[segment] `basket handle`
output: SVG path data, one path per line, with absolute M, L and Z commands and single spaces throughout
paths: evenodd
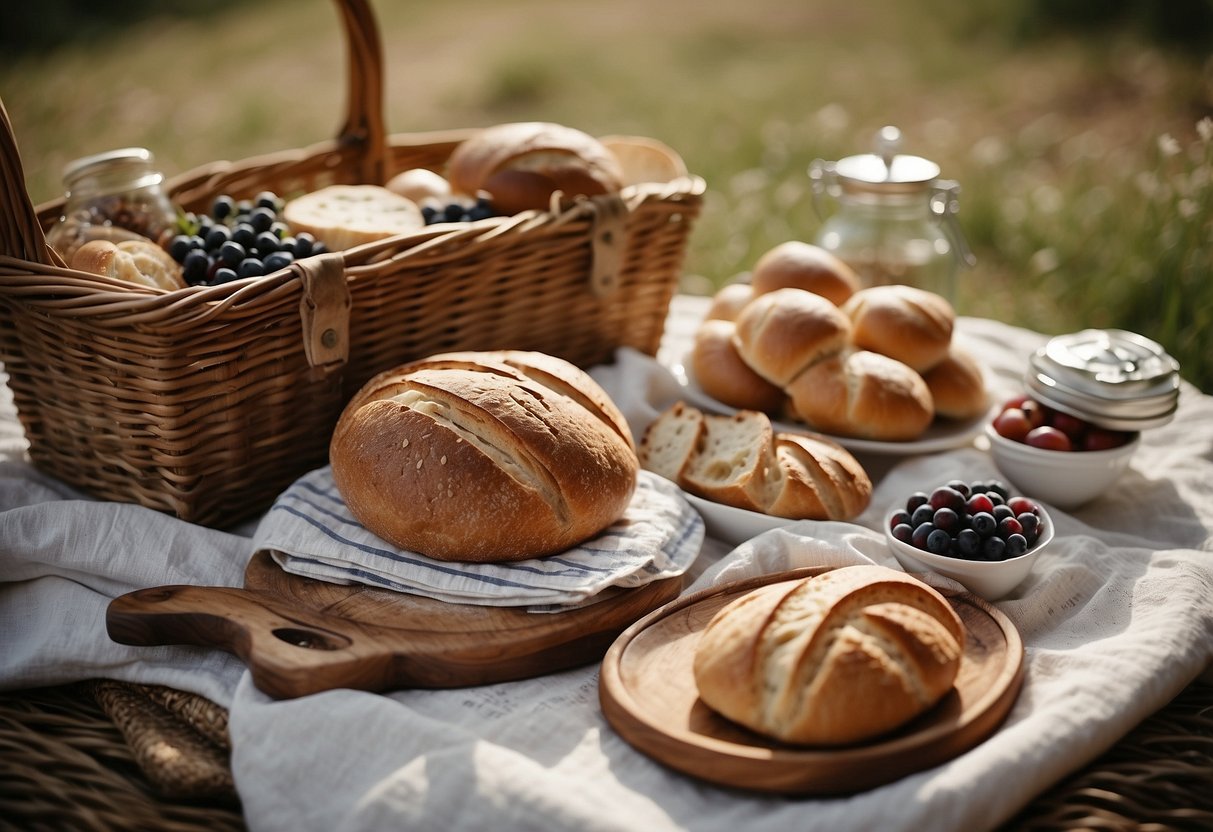
M 25 261 L 60 267 L 66 266 L 61 257 L 48 246 L 37 218 L 37 213 L 26 188 L 23 166 L 10 118 L 0 99 L 0 181 L 0 185 L 7 210 L 0 211 L 0 253 Z
M 335 0 L 343 21 L 347 50 L 347 86 L 346 119 L 339 132 L 337 140 L 339 146 L 354 148 L 360 161 L 359 173 L 363 183 L 380 184 L 386 179 L 387 130 L 384 115 L 384 68 L 382 44 L 375 16 L 367 0 Z

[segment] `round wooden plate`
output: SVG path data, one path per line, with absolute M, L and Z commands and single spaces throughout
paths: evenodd
M 758 577 L 709 589 L 672 602 L 637 621 L 618 637 L 603 659 L 599 694 L 604 715 L 616 731 L 638 750 L 670 768 L 722 786 L 780 794 L 815 795 L 843 794 L 866 790 L 941 763 L 977 745 L 997 729 L 1018 695 L 1023 676 L 1023 644 L 1007 617 L 980 598 L 967 593 L 943 593 L 966 626 L 966 647 L 954 689 L 935 707 L 901 729 L 869 743 L 827 749 L 791 746 L 754 733 L 716 714 L 699 699 L 691 665 L 700 634 L 719 608 L 760 586 L 822 573 L 827 568 L 813 567 Z

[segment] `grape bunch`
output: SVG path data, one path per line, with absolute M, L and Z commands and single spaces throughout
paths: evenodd
M 251 200 L 235 200 L 229 195 L 220 195 L 213 201 L 210 214 L 183 213 L 179 216 L 176 231 L 165 247 L 174 260 L 181 264 L 185 281 L 191 285 L 218 285 L 242 278 L 267 275 L 286 267 L 296 260 L 326 252 L 328 248 L 306 231 L 291 235 L 288 225 L 279 219 L 284 200 L 266 190 Z
M 909 495 L 903 508 L 893 513 L 889 521 L 893 536 L 903 542 L 930 553 L 975 561 L 1000 561 L 1023 555 L 1035 545 L 1041 533 L 1041 509 L 1035 502 L 1023 496 L 1012 496 L 1006 485 L 999 481 L 966 483 L 954 480 L 927 493 L 920 491 Z

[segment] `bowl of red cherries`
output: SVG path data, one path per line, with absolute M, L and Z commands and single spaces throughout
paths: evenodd
M 1047 512 L 1037 501 L 1015 493 L 1001 480 L 966 482 L 953 480 L 927 490 L 917 491 L 895 505 L 885 517 L 884 531 L 893 554 L 907 571 L 937 573 L 958 581 L 971 591 L 989 600 L 1000 599 L 1024 581 L 1037 558 L 1053 538 L 1053 524 Z
M 1125 471 L 1140 442 L 1140 432 L 1113 430 L 1045 404 L 1029 396 L 1020 396 L 1004 402 L 985 430 L 993 459 L 999 470 L 1016 488 L 1055 507 L 1068 509 L 1080 506 L 1103 494 Z

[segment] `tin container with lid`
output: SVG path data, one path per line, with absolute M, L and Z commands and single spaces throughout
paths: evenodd
M 1118 329 L 1088 329 L 1075 333 L 1054 337 L 1031 356 L 1025 379 L 1027 389 L 1035 398 L 1056 409 L 1112 430 L 1139 431 L 1164 425 L 1171 420 L 1178 406 L 1179 386 L 1179 364 L 1159 344 L 1138 334 Z
M 854 268 L 864 286 L 896 283 L 913 285 L 939 294 L 955 304 L 957 300 L 956 281 L 959 268 L 975 263 L 957 219 L 960 187 L 956 182 L 940 179 L 940 166 L 926 158 L 900 153 L 901 132 L 890 125 L 876 134 L 874 152 L 846 157 L 836 161 L 815 160 L 809 167 L 814 206 L 823 223 L 814 241 Z M 834 212 L 827 211 L 826 196 L 838 204 Z

